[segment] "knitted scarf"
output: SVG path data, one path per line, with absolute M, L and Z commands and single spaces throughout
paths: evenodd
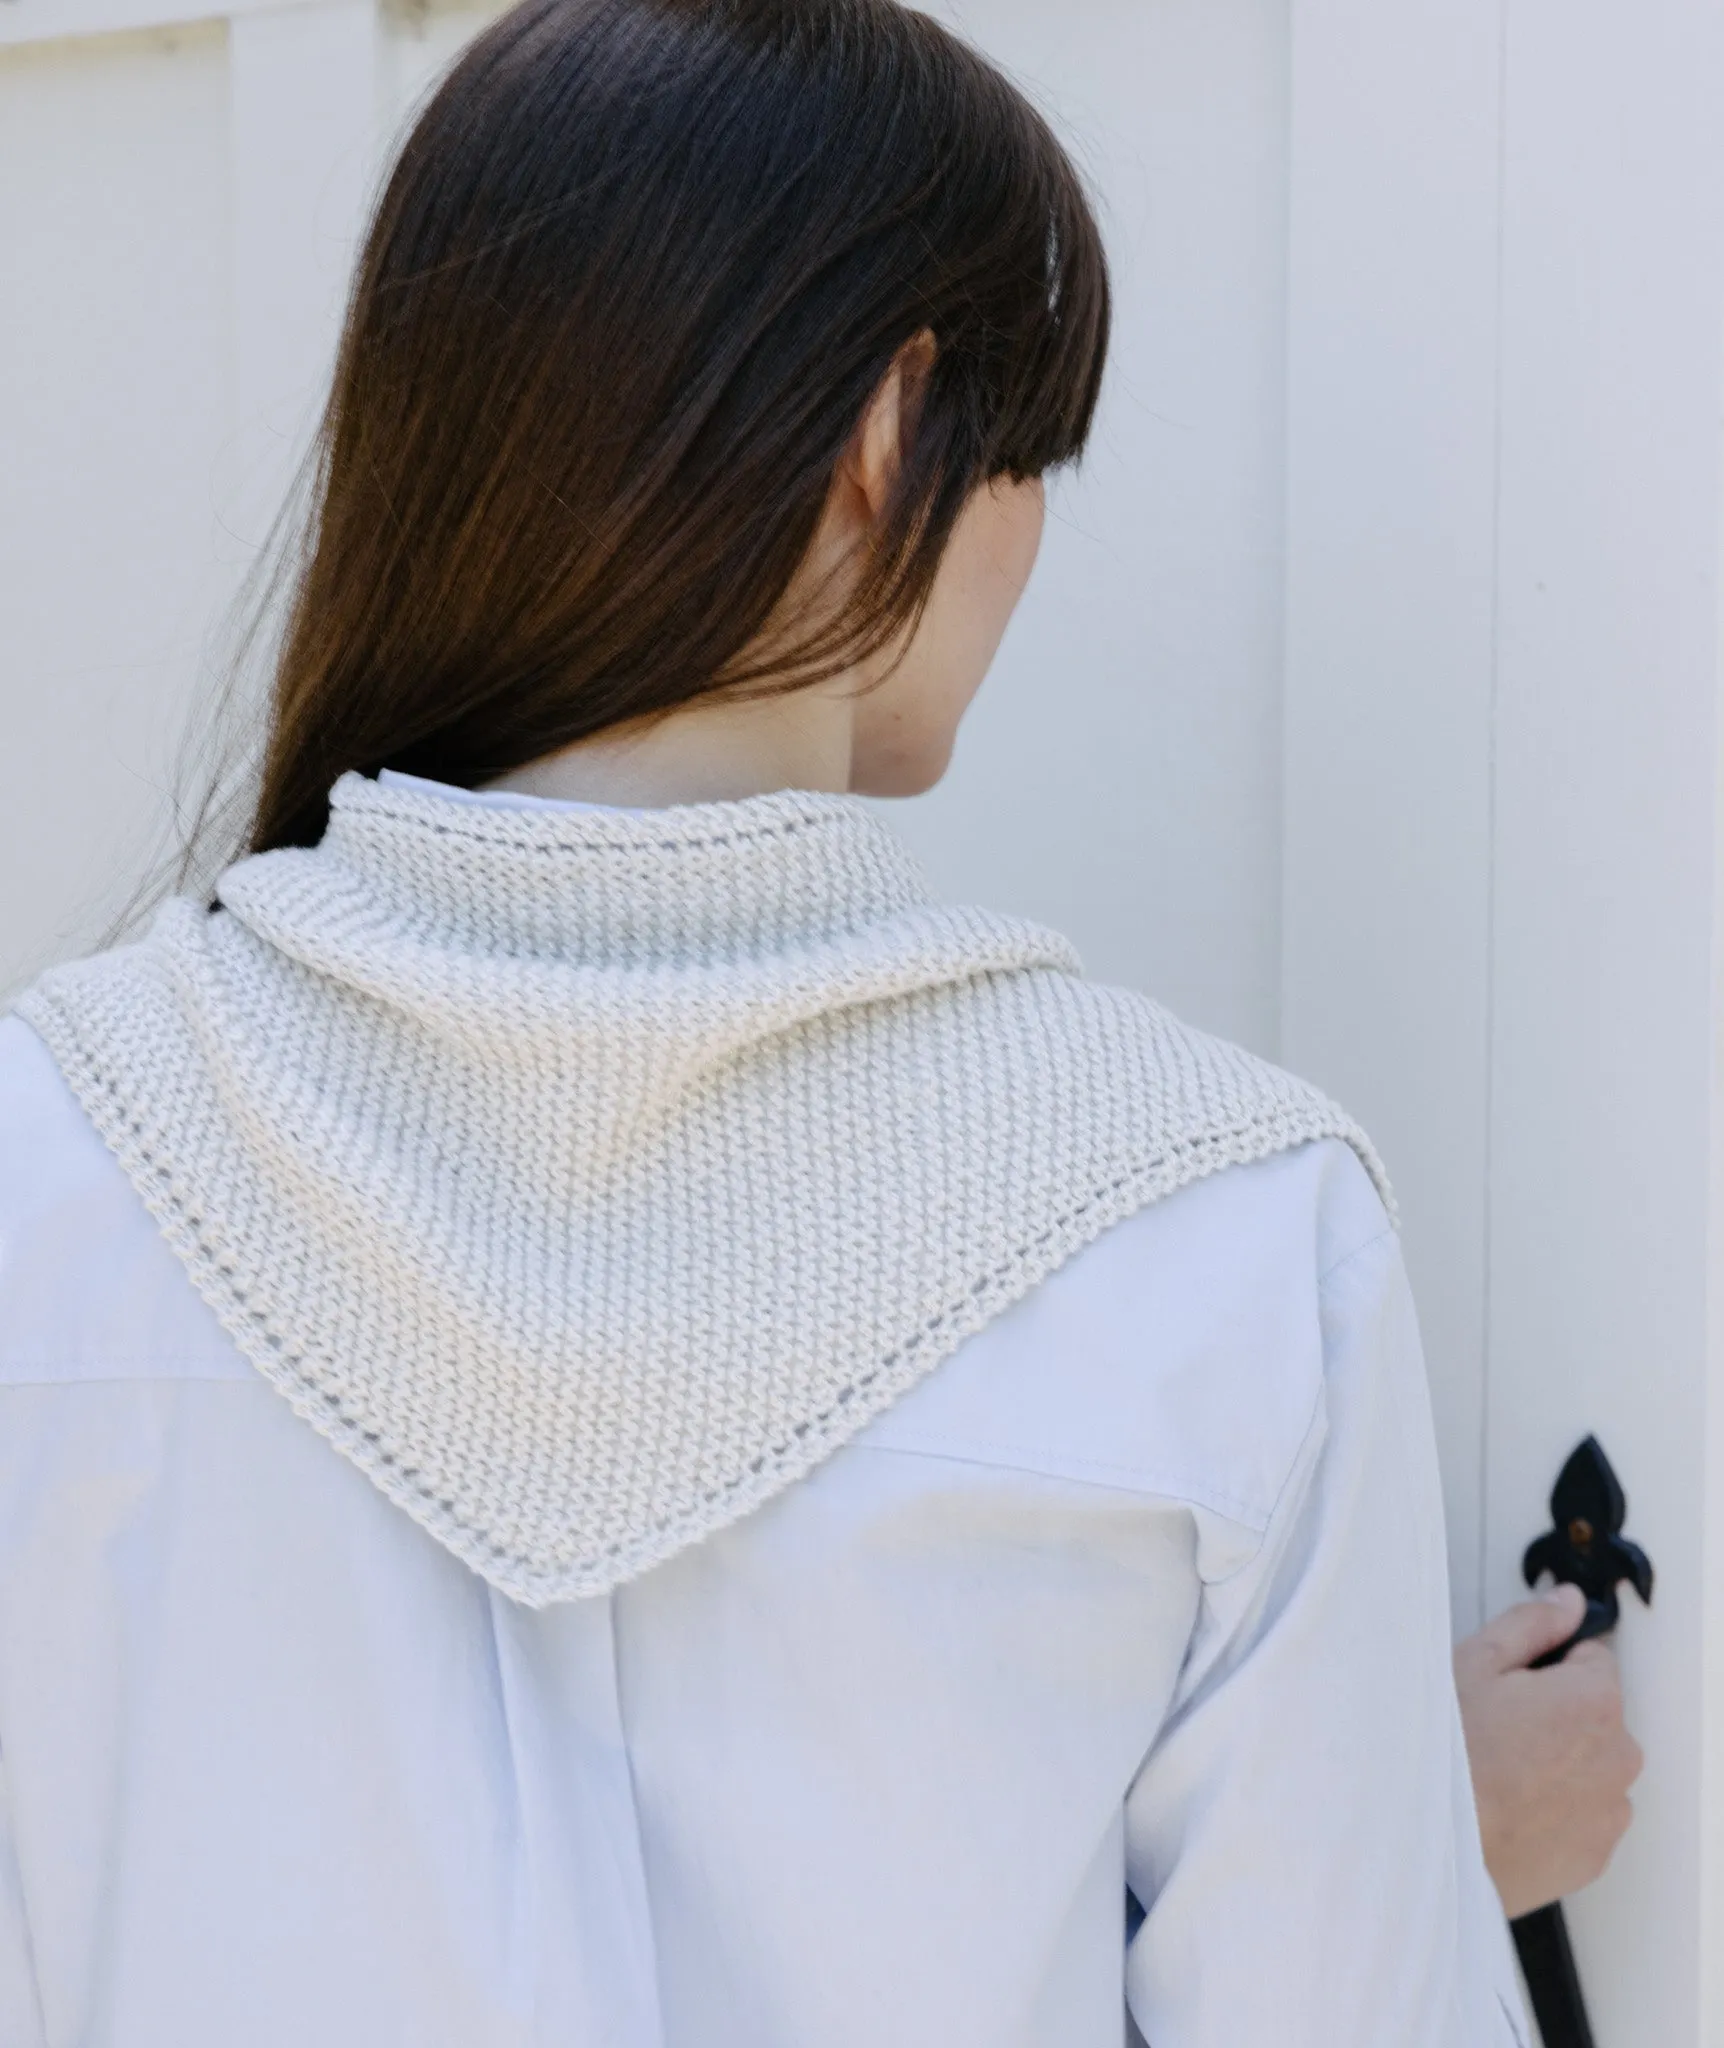
M 867 808 L 850 799 L 798 792 L 642 813 L 485 808 L 345 775 L 322 844 L 243 859 L 221 878 L 216 909 L 174 900 L 140 943 L 52 971 L 19 1003 L 206 1299 L 263 1378 L 433 1536 L 504 1593 L 530 1604 L 605 1591 L 732 1521 L 809 1472 L 978 1330 L 1110 1225 L 1196 1178 L 1325 1135 L 1347 1139 L 1389 1197 L 1369 1141 L 1321 1094 L 1240 1050 L 1183 1026 L 1150 999 L 1085 982 L 1066 943 L 1031 924 L 931 902 L 907 853 Z

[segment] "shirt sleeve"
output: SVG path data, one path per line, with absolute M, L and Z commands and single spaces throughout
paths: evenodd
M 1529 2048 L 1504 1916 L 1483 1862 L 1452 1677 L 1442 1509 L 1424 1364 L 1397 1238 L 1387 1230 L 1329 1271 L 1320 1289 L 1324 1375 L 1319 1409 L 1254 1559 L 1204 1592 L 1204 1609 L 1173 1714 L 1130 1791 L 1126 1815 L 1128 1881 L 1145 1914 L 1127 1950 L 1127 1999 L 1135 2025 L 1154 2048 Z
M 21 1879 L 13 1837 L 3 1757 L 0 1757 L 0 2040 L 10 2048 L 46 2048 L 47 2041 L 25 1917 Z

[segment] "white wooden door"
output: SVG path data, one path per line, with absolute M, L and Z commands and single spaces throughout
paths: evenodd
M 1707 0 L 1653 0 L 1629 13 L 1588 0 L 1292 0 L 1284 1056 L 1339 1091 L 1378 1133 L 1400 1186 L 1444 1434 L 1460 1615 L 1505 1603 L 1560 1459 L 1589 1430 L 1607 1444 L 1660 1577 L 1654 1610 L 1628 1613 L 1620 1636 L 1631 1717 L 1649 1752 L 1635 1827 L 1609 1874 L 1570 1910 L 1601 2048 L 1721 2041 L 1720 1697 L 1719 1096 L 1720 625 L 1724 601 L 1724 15 Z

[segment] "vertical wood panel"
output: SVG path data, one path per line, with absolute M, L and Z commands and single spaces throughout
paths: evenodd
M 1724 2048 L 1724 1385 L 1724 1111 L 1724 818 L 1715 821 L 1712 870 L 1713 916 L 1710 1029 L 1711 1082 L 1705 1418 L 1700 1454 L 1705 1487 L 1702 1541 L 1699 1560 L 1700 1598 L 1695 1623 L 1701 1638 L 1699 1673 L 1702 1707 L 1694 1815 L 1700 1835 L 1700 1870 L 1697 1903 L 1699 1955 L 1700 2048 Z M 1714 719 L 1713 786 L 1724 814 L 1724 715 Z M 1724 582 L 1724 535 L 1720 536 L 1718 573 Z M 1720 674 L 1720 699 L 1724 702 L 1724 673 Z
M 330 0 L 237 18 L 231 25 L 233 356 L 237 443 L 229 521 L 248 542 L 260 541 L 310 436 L 325 394 L 345 295 L 377 175 L 380 138 L 389 112 L 382 102 L 382 31 L 375 0 Z
M 1595 0 L 1514 0 L 1508 49 L 1497 874 L 1490 1502 L 1494 1590 L 1507 1594 L 1518 1544 L 1559 1457 L 1588 1428 L 1605 1440 L 1631 1493 L 1634 1533 L 1652 1550 L 1661 1578 L 1653 1614 L 1628 1613 L 1621 1642 L 1631 1714 L 1649 1755 L 1635 1825 L 1606 1880 L 1574 1905 L 1577 1942 L 1592 1973 L 1600 2048 L 1700 2039 L 1701 1891 L 1700 1783 L 1705 1639 L 1702 1568 L 1708 1488 L 1724 1481 L 1704 1468 L 1709 1393 L 1708 1264 L 1711 1234 L 1721 511 L 1720 421 L 1724 380 L 1724 16 L 1686 0 L 1648 0 L 1630 15 Z
M 1493 654 L 1500 0 L 1423 0 L 1386 10 L 1365 0 L 1292 0 L 1283 1059 L 1337 1093 L 1377 1137 L 1404 1206 L 1406 1243 L 1429 1359 L 1448 1502 L 1456 1622 L 1477 1620 L 1480 1586 L 1480 1445 L 1487 1301 L 1486 1226 L 1490 872 L 1490 730 Z
M 198 680 L 200 644 L 218 588 L 211 500 L 225 409 L 228 240 L 224 39 L 220 28 L 0 52 L 0 457 L 0 998 L 52 958 L 94 944 L 155 849 L 185 707 Z

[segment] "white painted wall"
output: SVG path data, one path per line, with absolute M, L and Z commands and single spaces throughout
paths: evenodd
M 897 814 L 944 887 L 1043 916 L 1074 934 L 1093 966 L 1329 1084 L 1375 1131 L 1397 1180 L 1428 1345 L 1449 1502 L 1457 1622 L 1505 1600 L 1560 1456 L 1590 1427 L 1615 1454 L 1661 1576 L 1658 1607 L 1624 1629 L 1629 1696 L 1650 1757 L 1638 1826 L 1612 1874 L 1573 1911 L 1602 2048 L 1724 2048 L 1724 1613 L 1724 1410 L 1717 1398 L 1724 1148 L 1719 1141 L 1719 625 L 1724 616 L 1724 21 L 1713 0 L 1396 0 L 930 0 L 1019 72 L 1061 124 L 1098 184 L 1119 276 L 1119 343 L 1092 456 L 1057 493 L 1043 564 L 942 790 Z M 0 0 L 0 988 L 98 931 L 159 823 L 211 623 L 256 545 L 312 422 L 362 207 L 387 136 L 485 14 L 349 0 Z

